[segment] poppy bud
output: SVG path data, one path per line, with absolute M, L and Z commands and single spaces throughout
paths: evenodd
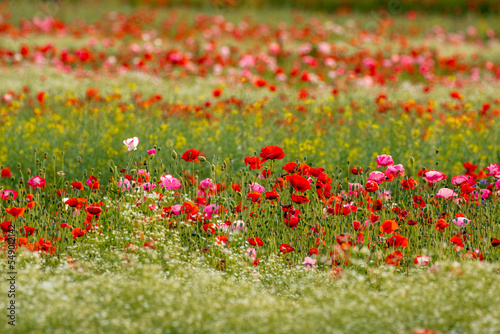
M 409 159 L 411 164 L 413 165 L 414 163 L 414 159 L 411 155 Z
M 27 175 L 31 175 L 31 171 L 28 167 L 27 171 Z
M 207 161 L 205 157 L 203 156 L 199 156 L 199 160 L 202 162 L 206 162 Z
M 174 160 L 176 160 L 178 156 L 175 150 L 172 150 L 172 155 L 171 155 Z
M 114 173 L 114 169 L 111 167 L 109 167 L 110 174 L 111 172 L 113 174 Z
M 216 166 L 212 164 L 211 167 L 212 172 L 215 172 L 216 168 Z

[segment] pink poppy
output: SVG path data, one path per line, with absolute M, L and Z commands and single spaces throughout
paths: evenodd
M 163 187 L 168 190 L 178 189 L 181 187 L 181 183 L 178 179 L 173 177 L 173 176 L 169 174 L 160 177 L 160 181 L 159 183 L 161 187 Z
M 386 175 L 382 172 L 378 171 L 374 171 L 370 173 L 369 176 L 368 180 L 370 181 L 370 180 L 375 182 L 379 184 L 380 184 L 385 181 Z
M 27 184 L 34 188 L 43 188 L 45 185 L 46 180 L 44 179 L 39 176 L 36 176 L 31 179 L 32 180 L 27 181 Z
M 441 172 L 439 171 L 428 171 L 430 172 L 426 172 L 425 175 L 424 179 L 428 181 L 429 183 L 433 184 L 443 180 L 447 178 L 448 177 Z
M 124 140 L 123 142 L 127 147 L 128 151 L 137 150 L 137 148 L 139 141 L 138 137 L 135 137 Z
M 216 188 L 216 186 L 210 178 L 206 178 L 200 182 L 200 187 L 204 190 L 206 189 L 211 190 L 215 190 Z
M 179 215 L 181 214 L 182 204 L 176 204 L 171 207 L 171 212 L 175 215 Z
M 404 176 L 404 168 L 402 164 L 397 164 L 399 165 L 388 166 L 387 171 L 386 169 L 386 174 L 389 174 L 395 176 Z
M 117 182 L 117 187 L 123 190 L 127 190 L 131 188 L 131 184 L 129 180 L 125 178 L 121 177 L 118 183 Z
M 384 167 L 393 165 L 394 163 L 392 156 L 388 155 L 380 155 L 376 157 L 377 167 Z
M 414 259 L 414 263 L 418 265 L 425 266 L 427 266 L 431 260 L 432 259 L 428 256 L 418 256 Z
M 219 208 L 219 206 L 215 204 L 210 204 L 204 208 L 204 213 L 205 213 L 210 216 L 215 213 L 216 213 Z
M 436 196 L 437 197 L 443 198 L 446 200 L 450 199 L 457 195 L 452 189 L 446 188 L 440 188 Z
M 454 223 L 459 227 L 463 227 L 467 226 L 470 222 L 470 220 L 464 217 L 459 217 L 457 218 L 452 220 L 453 224 Z
M 17 198 L 18 194 L 19 193 L 13 190 L 4 190 L 2 194 L 2 200 L 5 200 L 3 201 L 10 199 L 15 200 Z
M 147 153 L 149 155 L 154 155 L 156 153 L 156 149 L 153 148 L 153 149 L 148 150 Z
M 250 187 L 251 192 L 255 192 L 262 193 L 265 191 L 265 187 L 264 187 L 258 183 L 252 183 L 249 185 Z
M 492 176 L 500 175 L 500 166 L 497 164 L 490 164 L 490 166 L 484 168 L 488 170 L 488 176 Z
M 306 270 L 310 270 L 316 268 L 316 265 L 317 259 L 314 259 L 310 257 L 305 257 L 303 264 L 306 268 Z
M 469 181 L 471 178 L 471 176 L 467 175 L 459 175 L 452 178 L 452 184 L 455 185 L 459 185 L 465 182 L 469 182 Z

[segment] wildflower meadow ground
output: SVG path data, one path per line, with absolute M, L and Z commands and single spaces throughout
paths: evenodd
M 423 333 L 500 333 L 500 23 L 495 2 L 484 1 L 480 7 L 458 0 L 453 11 L 442 12 L 446 1 L 424 4 L 423 10 L 405 3 L 398 11 L 382 5 L 381 16 L 365 11 L 380 2 L 364 0 L 347 8 L 320 2 L 309 8 L 300 0 L 272 7 L 266 2 L 223 1 L 181 3 L 156 1 L 0 1 L 0 246 L 2 333 Z

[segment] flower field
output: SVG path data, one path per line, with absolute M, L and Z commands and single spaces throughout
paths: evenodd
M 332 13 L 230 6 L 196 7 L 133 6 L 123 2 L 104 2 L 96 15 L 95 2 L 68 1 L 49 5 L 30 1 L 0 3 L 0 229 L 2 297 L 7 308 L 0 329 L 25 333 L 304 332 L 355 333 L 500 333 L 500 111 L 500 24 L 494 15 L 470 13 L 460 18 L 414 10 L 376 16 L 366 13 L 336 11 Z M 15 305 L 14 319 L 9 317 L 9 305 Z M 7 280 L 15 272 L 15 284 Z

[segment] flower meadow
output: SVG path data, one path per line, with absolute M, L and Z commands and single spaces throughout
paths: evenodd
M 246 332 L 411 333 L 499 333 L 500 323 L 500 151 L 500 96 L 500 26 L 493 16 L 470 14 L 461 19 L 415 11 L 377 18 L 374 30 L 364 27 L 369 14 L 305 12 L 277 9 L 272 12 L 238 7 L 204 9 L 133 6 L 109 1 L 98 15 L 83 2 L 67 2 L 48 10 L 39 4 L 8 3 L 0 5 L 0 51 L 0 253 L 2 272 L 16 272 L 15 297 L 16 313 L 15 328 L 4 318 L 1 329 L 30 333 Z M 3 279 L 2 294 L 14 288 Z

